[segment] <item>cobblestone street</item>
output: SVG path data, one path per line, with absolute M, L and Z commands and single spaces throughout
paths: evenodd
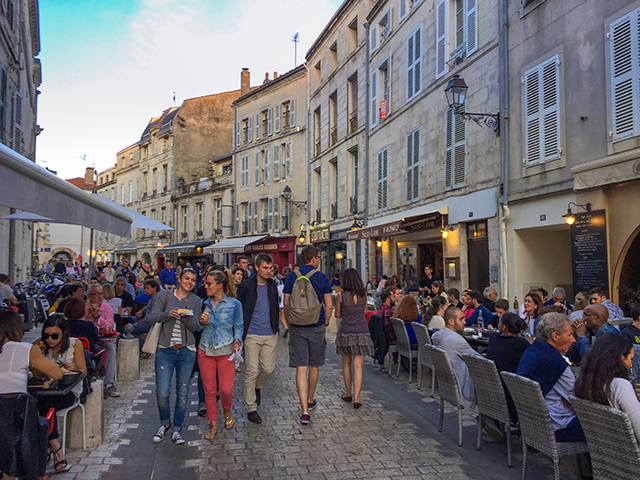
M 276 369 L 263 391 L 260 412 L 264 423 L 257 425 L 247 422 L 242 393 L 243 373 L 236 376 L 233 410 L 237 425 L 228 432 L 219 418 L 219 432 L 214 441 L 203 440 L 208 422 L 196 415 L 197 393 L 194 381 L 190 391 L 190 404 L 183 434 L 187 442 L 184 446 L 175 446 L 167 436 L 161 444 L 154 444 L 151 439 L 159 424 L 155 395 L 153 358 L 142 361 L 141 378 L 138 382 L 119 382 L 121 397 L 104 401 L 105 437 L 102 446 L 85 450 L 68 450 L 67 455 L 72 466 L 70 473 L 52 477 L 63 480 L 182 479 L 266 478 L 341 479 L 359 478 L 374 479 L 518 479 L 521 474 L 521 443 L 515 439 L 513 469 L 506 466 L 506 446 L 504 442 L 493 442 L 484 435 L 481 452 L 475 449 L 477 426 L 472 416 L 465 416 L 463 448 L 456 446 L 457 418 L 453 411 L 446 415 L 443 434 L 437 431 L 439 400 L 430 398 L 427 381 L 419 391 L 415 382 L 409 385 L 407 373 L 401 370 L 400 378 L 389 377 L 370 360 L 366 359 L 362 409 L 357 410 L 339 398 L 344 389 L 339 359 L 335 354 L 334 335 L 329 334 L 327 364 L 321 369 L 317 396 L 318 407 L 312 411 L 310 425 L 300 425 L 294 371 L 288 367 L 288 346 L 280 336 Z M 529 479 L 554 478 L 550 463 L 539 454 L 534 454 L 529 462 L 528 475 Z M 562 478 L 574 478 L 565 469 Z

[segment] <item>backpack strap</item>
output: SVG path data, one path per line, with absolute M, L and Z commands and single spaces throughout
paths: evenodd
M 312 269 L 306 276 L 309 280 L 316 272 L 317 274 L 317 270 L 315 269 Z
M 169 298 L 171 291 L 169 290 L 167 290 L 167 295 L 165 296 L 163 312 L 165 312 L 167 308 L 169 300 Z
M 295 270 L 294 273 L 296 275 L 296 279 L 300 278 L 302 275 L 299 270 Z

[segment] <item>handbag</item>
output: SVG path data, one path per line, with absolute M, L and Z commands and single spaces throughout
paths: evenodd
M 160 334 L 162 327 L 162 323 L 156 323 L 149 332 L 142 348 L 142 351 L 149 354 L 155 354 L 157 349 Z M 164 304 L 163 312 L 165 312 L 167 308 L 170 294 L 170 291 L 167 291 Z

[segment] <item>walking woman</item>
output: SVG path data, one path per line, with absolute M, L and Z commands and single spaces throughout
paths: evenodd
M 340 284 L 343 292 L 338 293 L 336 299 L 335 316 L 342 319 L 335 343 L 337 354 L 342 356 L 343 373 L 346 391 L 341 398 L 347 402 L 354 401 L 354 408 L 359 409 L 362 405 L 360 398 L 360 393 L 362 385 L 364 356 L 374 356 L 374 348 L 365 317 L 367 302 L 367 293 L 364 285 L 356 270 L 352 268 L 347 268 L 341 272 Z
M 233 285 L 233 280 L 229 271 L 212 270 L 203 280 L 208 297 L 204 302 L 204 310 L 200 318 L 200 324 L 204 326 L 201 336 L 198 354 L 199 371 L 203 382 L 207 411 L 207 418 L 211 424 L 210 431 L 205 435 L 205 439 L 213 440 L 217 433 L 217 423 L 218 413 L 216 397 L 216 386 L 218 386 L 225 420 L 225 427 L 229 429 L 233 428 L 235 421 L 231 412 L 235 371 L 235 363 L 228 360 L 229 356 L 240 349 L 244 328 L 244 324 L 242 304 L 235 298 L 228 295 Z
M 196 345 L 194 333 L 201 329 L 198 321 L 201 311 L 201 299 L 191 292 L 195 285 L 196 279 L 195 270 L 186 268 L 182 271 L 177 281 L 177 289 L 166 291 L 162 299 L 158 299 L 156 304 L 159 308 L 155 309 L 147 318 L 149 325 L 162 324 L 155 361 L 156 390 L 159 413 L 162 424 L 153 438 L 154 443 L 162 442 L 168 429 L 172 427 L 170 401 L 171 384 L 174 371 L 176 376 L 176 401 L 174 414 L 173 431 L 171 439 L 177 446 L 186 443 L 181 434 L 186 411 L 190 379 L 196 359 Z

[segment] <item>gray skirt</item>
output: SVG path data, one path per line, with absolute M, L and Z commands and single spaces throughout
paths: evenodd
M 354 333 L 350 334 L 344 333 L 338 333 L 335 340 L 336 348 L 336 353 L 339 355 L 358 355 L 373 356 L 375 352 L 374 346 L 371 337 L 369 333 Z

